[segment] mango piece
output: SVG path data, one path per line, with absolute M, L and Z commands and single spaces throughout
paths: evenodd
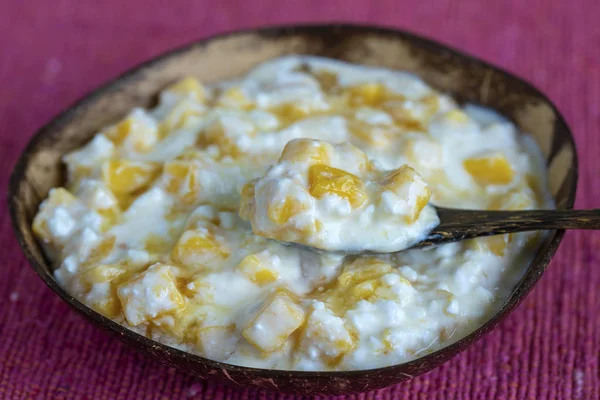
M 134 113 L 122 121 L 102 132 L 117 146 L 124 146 L 129 149 L 137 152 L 144 153 L 152 149 L 158 141 L 158 127 L 148 121 L 149 117 L 141 115 Z
M 170 162 L 165 163 L 163 173 L 166 178 L 166 191 L 177 196 L 184 204 L 192 204 L 198 196 L 200 191 L 200 183 L 198 179 L 199 166 L 195 162 L 175 160 Z
M 349 201 L 353 208 L 357 208 L 366 202 L 367 198 L 363 182 L 356 176 L 345 171 L 328 166 L 324 164 L 314 164 L 309 169 L 309 191 L 312 196 L 319 199 L 329 194 L 333 194 L 345 198 Z
M 259 285 L 263 285 L 271 283 L 275 281 L 279 278 L 279 274 L 277 270 L 265 260 L 263 260 L 260 253 L 256 254 L 251 254 L 245 257 L 240 263 L 237 268 L 241 270 L 251 281 Z
M 118 159 L 105 162 L 102 167 L 102 178 L 105 185 L 116 194 L 127 194 L 132 193 L 148 185 L 160 172 L 160 165 L 155 163 L 125 160 Z
M 293 197 L 288 197 L 282 202 L 268 205 L 268 215 L 270 220 L 274 223 L 280 226 L 285 224 L 292 218 L 300 213 L 304 210 L 304 205 Z
M 301 326 L 304 321 L 304 312 L 301 307 L 297 304 L 286 294 L 282 292 L 277 292 L 268 299 L 252 321 L 242 330 L 242 336 L 252 345 L 264 353 L 270 353 L 275 351 L 281 347 L 288 340 L 289 336 Z
M 329 153 L 332 149 L 332 147 L 329 143 L 308 139 L 296 139 L 287 143 L 278 162 L 286 161 L 293 162 L 311 162 L 324 164 L 328 164 L 330 161 Z
M 244 94 L 243 90 L 239 87 L 234 86 L 226 89 L 219 95 L 216 102 L 217 106 L 225 108 L 233 108 L 245 110 L 249 110 L 254 108 L 254 103 Z
M 390 191 L 394 193 L 399 197 L 405 200 L 408 208 L 404 213 L 406 221 L 410 223 L 414 222 L 419 216 L 424 207 L 427 205 L 431 197 L 431 192 L 424 180 L 414 169 L 407 165 L 404 165 L 399 168 L 388 173 L 384 178 L 382 182 L 382 194 L 386 191 Z
M 193 268 L 193 267 L 202 266 L 213 257 L 217 257 L 221 259 L 226 258 L 229 254 L 228 249 L 213 236 L 208 230 L 197 230 L 188 230 L 183 233 L 171 253 L 171 258 L 177 263 L 183 266 Z
M 356 106 L 362 105 L 373 106 L 378 106 L 386 99 L 387 89 L 382 83 L 364 83 L 349 87 L 346 90 L 349 95 L 349 101 L 351 105 Z
M 482 186 L 491 185 L 506 185 L 513 181 L 515 174 L 515 172 L 507 159 L 501 154 L 495 154 L 490 156 L 480 157 L 475 157 L 467 159 L 463 163 L 465 170 L 472 176 L 476 183 Z
M 185 300 L 177 288 L 176 283 L 171 271 L 171 266 L 160 263 L 156 263 L 140 274 L 120 286 L 117 290 L 117 294 L 122 306 L 124 316 L 129 324 L 135 326 L 154 320 L 168 314 L 176 312 L 185 308 Z

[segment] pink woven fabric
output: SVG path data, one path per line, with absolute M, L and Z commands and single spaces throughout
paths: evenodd
M 600 156 L 600 2 L 594 0 L 404 1 L 345 0 L 285 1 L 204 1 L 144 0 L 88 2 L 74 0 L 0 1 L 0 187 L 6 187 L 8 176 L 18 154 L 35 130 L 86 92 L 140 62 L 173 47 L 218 32 L 245 27 L 294 22 L 343 20 L 375 23 L 405 28 L 439 39 L 477 55 L 531 80 L 555 101 L 574 130 L 582 163 L 577 207 L 600 207 Z M 585 232 L 569 232 L 550 268 L 531 295 L 498 329 L 441 368 L 403 384 L 357 397 L 381 399 L 488 399 L 600 399 L 600 257 L 600 234 Z M 0 399 L 88 399 L 281 398 L 278 394 L 251 389 L 241 390 L 196 379 L 145 358 L 80 318 L 42 283 L 26 263 L 12 233 L 5 207 L 0 209 L 0 369 Z

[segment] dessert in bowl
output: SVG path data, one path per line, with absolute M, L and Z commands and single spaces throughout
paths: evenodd
M 15 195 L 31 189 L 38 198 L 13 202 L 13 213 L 29 203 L 28 216 L 15 215 L 18 228 L 22 219 L 34 224 L 27 239 L 34 246 L 32 231 L 44 249 L 46 281 L 81 310 L 144 347 L 149 345 L 178 364 L 195 365 L 190 372 L 219 375 L 239 383 L 260 382 L 314 393 L 356 391 L 389 385 L 393 370 L 412 375 L 435 365 L 495 324 L 533 284 L 561 234 L 522 234 L 481 239 L 383 256 L 348 257 L 288 247 L 268 239 L 326 242 L 330 240 L 356 245 L 362 238 L 378 243 L 392 235 L 380 235 L 386 228 L 436 222 L 427 203 L 466 208 L 512 209 L 571 206 L 576 168 L 573 144 L 559 115 L 538 97 L 504 102 L 526 89 L 538 96 L 535 90 L 515 80 L 515 92 L 493 101 L 495 79 L 514 80 L 501 72 L 471 77 L 465 72 L 464 92 L 435 61 L 437 52 L 422 40 L 383 30 L 344 26 L 331 29 L 329 37 L 341 41 L 335 51 L 322 48 L 328 28 L 311 27 L 267 32 L 235 34 L 182 50 L 134 72 L 141 81 L 126 77 L 78 106 L 81 112 L 68 114 L 35 139 L 21 162 L 21 174 L 46 161 L 54 180 L 40 185 L 13 179 Z M 251 47 L 252 40 L 265 41 L 264 52 L 239 52 L 246 67 L 216 68 L 215 50 L 234 52 Z M 408 43 L 422 49 L 418 58 L 424 65 L 391 57 L 390 49 L 407 58 Z M 458 61 L 483 68 L 481 63 L 456 55 L 459 71 L 474 73 Z M 560 171 L 559 184 L 547 180 L 547 166 Z M 484 89 L 478 97 L 467 89 L 480 77 Z M 360 48 L 378 54 L 356 65 Z M 127 103 L 133 87 L 148 97 Z M 67 166 L 63 181 L 57 174 L 62 159 Z M 366 220 L 378 222 L 370 232 L 360 224 Z M 61 139 L 50 148 L 50 128 Z M 554 139 L 549 147 L 541 128 Z M 154 105 L 150 95 L 160 92 Z M 538 275 L 530 274 L 538 262 Z

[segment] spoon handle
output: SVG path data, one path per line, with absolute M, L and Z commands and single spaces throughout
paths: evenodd
M 530 210 L 508 211 L 468 210 L 438 208 L 438 215 L 441 222 L 419 246 L 455 241 L 483 236 L 538 230 L 583 229 L 600 229 L 600 209 L 584 210 Z

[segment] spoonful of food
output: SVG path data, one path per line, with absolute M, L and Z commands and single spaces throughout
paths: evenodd
M 255 234 L 289 244 L 321 251 L 339 252 L 349 254 L 388 253 L 485 236 L 537 230 L 572 229 L 600 229 L 600 210 L 530 210 L 508 211 L 471 210 L 436 207 L 430 203 L 431 193 L 424 179 L 408 165 L 389 171 L 377 170 L 361 150 L 348 143 L 337 144 L 309 139 L 296 139 L 287 144 L 278 162 L 262 177 L 248 183 L 243 187 L 239 212 L 241 217 L 249 221 Z

